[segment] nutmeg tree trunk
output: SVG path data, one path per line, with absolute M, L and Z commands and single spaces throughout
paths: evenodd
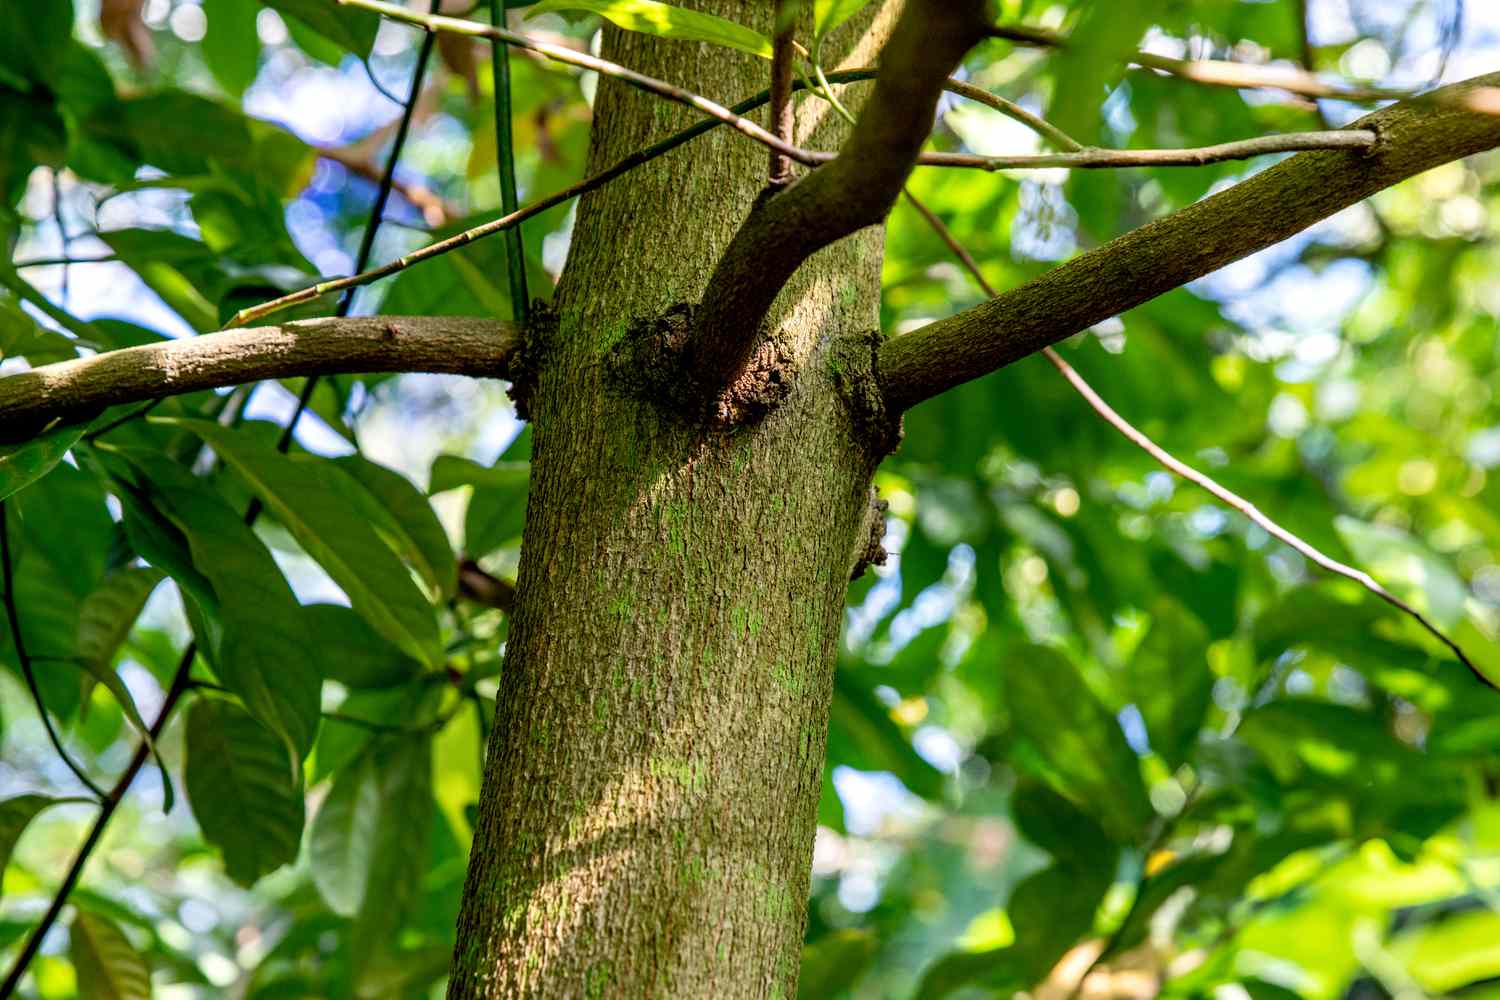
M 768 320 L 791 394 L 762 418 L 725 431 L 679 415 L 646 349 L 629 350 L 642 325 L 703 297 L 711 270 L 767 183 L 767 155 L 723 128 L 581 201 L 570 260 L 556 297 L 555 327 L 528 334 L 533 475 L 514 612 L 449 991 L 456 998 L 588 996 L 787 997 L 795 995 L 835 655 L 850 574 L 871 530 L 870 480 L 884 447 L 880 415 L 870 410 L 883 233 L 873 226 L 814 255 L 783 290 Z M 767 85 L 769 64 L 750 55 L 608 29 L 605 56 L 728 104 Z M 694 114 L 606 80 L 597 98 L 591 167 L 600 167 L 696 121 Z M 874 4 L 829 41 L 849 66 L 872 63 L 900 5 Z M 838 149 L 848 130 L 825 103 L 798 105 L 797 139 L 815 148 Z M 702 0 L 692 5 L 771 32 L 772 4 Z

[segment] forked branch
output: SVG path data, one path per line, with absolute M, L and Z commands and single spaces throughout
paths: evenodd
M 692 370 L 710 394 L 731 384 L 751 356 L 763 322 L 779 292 L 804 260 L 821 248 L 883 219 L 894 204 L 931 130 L 938 101 L 950 73 L 969 50 L 983 38 L 988 27 L 983 0 L 913 0 L 906 5 L 881 55 L 881 66 L 873 92 L 842 151 L 831 162 L 754 207 L 717 264 L 696 317 Z
M 1500 84 L 1500 72 L 1447 87 L 1421 98 L 1400 102 L 1361 119 L 1354 127 L 1375 132 L 1380 141 L 1369 150 L 1303 152 L 1229 189 L 1118 238 L 992 300 L 889 341 L 881 350 L 880 359 L 888 405 L 899 411 L 1018 360 L 1243 257 L 1281 241 L 1391 185 L 1436 166 L 1500 145 L 1500 117 L 1470 109 L 1469 97 Z

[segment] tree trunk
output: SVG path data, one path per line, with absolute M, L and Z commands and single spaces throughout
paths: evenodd
M 818 254 L 801 269 L 771 312 L 775 341 L 793 363 L 792 393 L 763 420 L 727 432 L 676 415 L 610 357 L 633 323 L 702 297 L 707 275 L 767 181 L 765 150 L 723 128 L 582 200 L 570 261 L 556 299 L 557 329 L 526 349 L 541 369 L 530 400 L 534 431 L 531 492 L 511 631 L 459 928 L 449 997 L 794 997 L 835 658 L 850 571 L 869 531 L 869 483 L 882 451 L 860 418 L 877 327 L 883 232 L 873 227 Z M 722 49 L 610 31 L 604 37 L 608 57 L 729 104 L 768 85 L 769 63 Z M 599 167 L 693 122 L 693 114 L 606 80 L 599 89 L 590 166 Z M 870 64 L 898 11 L 879 3 L 839 31 L 826 48 L 848 65 Z M 799 105 L 797 141 L 835 149 L 847 131 L 825 103 Z M 700 0 L 692 6 L 771 32 L 772 3 Z

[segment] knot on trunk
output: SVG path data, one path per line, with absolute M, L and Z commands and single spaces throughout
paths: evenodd
M 516 408 L 518 417 L 523 420 L 531 420 L 530 404 L 551 346 L 555 341 L 559 320 L 558 314 L 551 304 L 541 299 L 534 299 L 530 309 L 527 324 L 521 332 L 520 343 L 508 360 L 510 386 L 508 394 Z
M 703 334 L 694 323 L 694 305 L 679 302 L 657 316 L 634 322 L 613 348 L 606 363 L 612 380 L 625 391 L 641 396 L 692 423 L 706 423 L 721 428 L 740 426 L 763 418 L 790 393 L 793 377 L 791 360 L 773 336 L 764 338 L 734 382 L 718 391 L 704 384 L 694 362 L 695 339 Z
M 889 555 L 883 547 L 883 539 L 885 531 L 885 516 L 889 508 L 889 502 L 879 498 L 877 489 L 872 486 L 869 492 L 869 502 L 865 511 L 864 529 L 860 534 L 856 547 L 855 560 L 850 577 L 851 581 L 860 578 L 870 566 L 884 566 Z
M 830 352 L 828 366 L 829 375 L 845 404 L 856 436 L 862 443 L 875 464 L 896 450 L 903 433 L 901 414 L 888 408 L 879 372 L 879 351 L 884 338 L 878 330 L 866 334 L 842 338 L 834 343 Z

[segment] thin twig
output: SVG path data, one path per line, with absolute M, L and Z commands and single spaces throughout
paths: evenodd
M 775 31 L 771 71 L 771 100 L 770 121 L 775 135 L 788 144 L 794 143 L 795 110 L 791 101 L 793 76 L 794 32 L 798 7 L 787 0 L 777 0 L 775 7 Z M 784 187 L 794 179 L 791 159 L 782 153 L 774 150 L 769 155 L 768 184 L 774 187 Z
M 54 257 L 32 258 L 18 260 L 12 263 L 11 267 L 17 270 L 47 266 L 61 266 L 65 267 L 73 265 L 114 262 L 119 261 L 119 256 L 112 254 L 83 257 Z
M 1459 645 L 1416 609 L 1398 598 L 1367 573 L 1331 558 L 1263 513 L 1253 504 L 1198 470 L 1177 459 L 1113 409 L 1072 366 L 1050 347 L 1044 347 L 1041 352 L 1103 420 L 1173 474 L 1200 487 L 1326 572 L 1349 579 L 1409 617 L 1450 650 L 1477 679 L 1490 688 L 1500 690 L 1500 685 L 1480 671 Z M 963 264 L 989 298 L 994 299 L 998 293 L 984 276 L 977 263 L 938 216 L 907 191 L 907 198 Z
M 237 312 L 225 328 L 239 327 L 329 294 L 365 285 L 395 274 L 418 263 L 457 250 L 480 239 L 506 231 L 554 207 L 596 189 L 729 121 L 716 117 L 700 123 L 621 159 L 611 166 L 564 189 L 499 218 L 415 250 L 371 270 L 358 269 L 354 275 L 330 279 Z M 979 101 L 1037 130 L 1040 134 L 1067 149 L 1081 149 L 1080 144 L 1041 119 L 1009 101 L 951 78 L 945 85 L 950 91 Z M 872 67 L 827 73 L 829 84 L 872 80 L 877 72 Z M 732 121 L 770 101 L 770 91 L 764 91 L 728 109 Z M 1012 158 L 1023 161 L 1005 169 L 1030 169 L 1054 164 L 1042 153 L 1040 159 Z M 1111 165 L 1137 166 L 1139 157 L 1176 151 L 1130 150 L 1120 154 L 1132 160 Z M 1355 130 L 1353 140 L 1333 139 L 1332 144 L 1367 145 L 1366 134 Z M 1104 166 L 1098 159 L 1109 151 L 1090 150 L 1080 158 L 1090 160 L 1085 166 Z M 820 162 L 836 155 L 797 150 L 804 159 Z M 927 154 L 917 162 L 926 163 L 935 158 L 939 166 L 948 154 Z M 1192 164 L 1204 162 L 1199 151 L 1186 151 Z M 792 88 L 818 90 L 818 86 L 797 80 Z M 1346 133 L 1325 133 L 1339 137 Z
M 1176 149 L 1107 149 L 1086 147 L 1072 152 L 995 156 L 958 153 L 924 153 L 917 161 L 920 166 L 978 169 L 988 171 L 997 171 L 1062 167 L 1076 169 L 1114 169 L 1140 167 L 1198 166 L 1279 153 L 1336 149 L 1369 150 L 1377 144 L 1378 138 L 1373 131 L 1357 129 L 1275 134 L 1200 147 Z M 831 162 L 837 153 L 818 151 L 810 154 L 817 163 Z
M 442 31 L 491 39 L 534 52 L 549 59 L 615 78 L 638 88 L 695 109 L 718 119 L 751 137 L 801 162 L 803 151 L 781 140 L 755 123 L 708 99 L 666 82 L 635 71 L 616 63 L 499 27 L 437 15 L 424 15 L 382 0 L 336 0 L 339 4 L 374 11 L 386 17 L 421 27 L 431 32 Z
M 29 692 L 51 743 L 59 757 L 85 787 L 99 800 L 104 800 L 105 793 L 67 751 L 54 727 L 37 681 L 31 660 L 27 653 L 22 633 L 20 618 L 14 595 L 14 572 L 7 519 L 8 508 L 5 501 L 0 501 L 0 570 L 3 574 L 3 601 L 16 657 Z

